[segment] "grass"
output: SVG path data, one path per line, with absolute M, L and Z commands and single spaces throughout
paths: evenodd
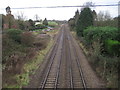
M 6 83 L 5 88 L 20 88 L 20 86 L 18 85 L 12 85 L 8 86 Z
M 59 24 L 53 21 L 50 21 L 49 20 L 48 25 L 53 26 L 55 26 Z

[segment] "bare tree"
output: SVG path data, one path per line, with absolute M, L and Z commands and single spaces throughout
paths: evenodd
M 112 18 L 109 12 L 108 11 L 102 12 L 104 11 L 100 11 L 97 15 L 97 19 L 98 21 L 102 21 L 111 20 Z
M 100 11 L 97 15 L 97 20 L 100 21 L 104 21 L 104 12 Z
M 26 19 L 26 15 L 25 17 L 23 12 L 19 12 L 14 16 L 19 20 L 24 21 Z
M 40 17 L 36 14 L 34 17 L 36 21 L 40 20 Z
M 24 30 L 26 29 L 28 25 L 27 26 L 27 22 L 25 22 L 26 18 L 26 15 L 25 17 L 23 12 L 19 12 L 15 15 L 17 20 L 16 21 L 17 24 L 19 29 Z
M 112 18 L 109 12 L 107 10 L 104 14 L 104 19 L 107 20 L 111 20 Z

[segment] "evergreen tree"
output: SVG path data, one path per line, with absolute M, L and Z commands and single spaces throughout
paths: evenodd
M 44 25 L 48 25 L 48 22 L 46 18 L 45 18 L 43 22 Z
M 76 29 L 78 37 L 79 36 L 83 36 L 83 30 L 87 28 L 88 26 L 92 26 L 93 24 L 93 15 L 91 9 L 88 7 L 84 7 L 86 8 L 83 8 L 80 14 L 79 18 L 77 22 Z
M 78 9 L 75 13 L 75 17 L 74 15 L 75 21 L 75 25 L 76 25 L 79 18 L 79 12 Z

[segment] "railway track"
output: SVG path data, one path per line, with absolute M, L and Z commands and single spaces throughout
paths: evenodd
M 62 25 L 57 36 L 56 35 L 55 41 L 53 45 L 48 54 L 47 54 L 43 63 L 38 70 L 37 70 L 35 75 L 34 76 L 31 80 L 31 83 L 26 87 L 33 88 L 39 88 L 42 90 L 50 88 L 55 89 L 64 88 L 68 88 L 73 90 L 75 88 L 81 88 L 85 90 L 88 88 L 99 88 L 103 87 L 104 83 L 101 82 L 92 69 L 89 64 L 82 51 L 77 43 L 73 37 L 70 33 L 68 26 L 65 24 L 66 25 Z
M 77 53 L 75 45 L 74 46 L 73 42 L 74 44 L 73 39 L 69 31 L 67 29 L 67 34 L 69 34 L 65 36 L 68 36 L 69 49 L 71 50 L 69 50 L 71 54 L 69 55 L 73 55 L 71 57 L 70 63 L 71 61 L 71 65 L 70 65 L 72 68 L 72 72 L 73 70 L 72 75 L 71 77 L 73 77 L 72 84 L 73 82 L 73 88 L 84 88 L 86 90 L 87 87 L 83 73 L 80 63 L 80 60 L 78 56 L 78 53 Z
M 85 81 L 82 69 L 80 65 L 80 64 L 79 60 L 80 62 L 78 55 L 76 51 L 76 47 L 74 45 L 72 37 L 70 34 L 70 33 L 66 27 L 65 32 L 67 37 L 68 45 L 69 45 L 68 48 L 69 55 L 70 59 L 69 60 L 70 68 L 69 68 L 71 72 L 70 75 L 71 88 L 84 88 L 86 90 L 87 86 Z
M 55 45 L 54 45 L 52 50 L 51 53 L 50 57 L 49 58 L 50 62 L 48 68 L 47 66 L 47 70 L 45 76 L 42 81 L 40 86 L 41 90 L 45 89 L 46 88 L 57 88 L 59 75 L 61 62 L 62 53 L 61 55 L 62 51 L 63 39 L 63 31 L 62 29 L 59 33 L 59 36 L 57 38 Z M 55 58 L 58 57 L 58 59 Z
M 73 88 L 71 89 L 78 88 L 84 88 L 84 90 L 86 90 L 87 86 L 84 78 L 83 72 L 81 68 L 78 55 L 76 51 L 76 47 L 74 45 L 72 37 L 69 32 L 65 25 L 63 26 L 62 26 L 61 30 L 53 47 L 49 58 L 49 63 L 47 67 L 46 68 L 45 73 L 42 80 L 39 88 L 41 88 L 41 90 L 48 88 L 55 88 L 53 89 L 62 88 Z M 61 86 L 62 82 L 64 83 L 63 87 Z M 65 61 L 68 64 L 64 64 Z M 64 78 L 65 78 L 65 80 L 60 80 Z M 61 75 L 64 74 L 63 76 Z M 63 70 L 64 69 L 66 70 Z

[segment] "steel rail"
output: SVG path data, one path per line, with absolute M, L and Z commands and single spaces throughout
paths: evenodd
M 58 71 L 57 71 L 56 80 L 55 80 L 55 90 L 57 89 L 57 85 L 58 85 L 59 72 L 60 73 L 61 60 L 62 61 L 62 51 L 63 51 L 63 48 L 61 47 L 61 56 L 60 56 L 59 65 L 58 65 L 58 69 L 57 69 Z M 62 32 L 62 36 L 61 37 L 62 38 L 62 46 L 65 44 L 63 43 L 63 35 L 64 33 Z M 63 31 L 63 30 L 62 30 Z
M 71 56 L 70 45 L 68 43 L 68 46 L 66 48 L 68 47 L 68 52 L 70 53 L 69 57 L 70 63 L 68 60 L 69 64 L 69 68 L 70 80 L 70 88 L 73 89 L 74 87 L 73 80 L 72 69 Z M 66 38 L 68 41 L 69 43 L 68 35 L 66 34 L 68 34 L 65 29 L 66 37 Z M 67 41 L 66 40 L 66 42 L 67 42 Z
M 48 70 L 45 77 L 42 82 L 41 85 L 42 83 L 41 90 L 43 90 L 45 87 L 45 85 L 47 81 L 50 71 L 54 61 L 55 55 L 56 57 L 56 52 L 54 53 L 52 53 L 53 52 L 57 50 L 59 45 L 58 46 L 58 42 L 60 38 L 61 32 L 59 32 L 59 36 L 58 36 L 56 41 L 51 52 L 50 58 L 49 56 L 49 60 L 51 60 L 50 65 L 49 67 L 48 65 Z
M 87 86 L 85 81 L 83 73 L 79 60 L 75 46 L 72 44 L 72 45 L 74 49 L 74 53 L 75 51 L 74 55 L 75 54 L 77 59 L 76 60 L 79 71 L 81 78 L 84 90 L 85 89 L 86 90 Z M 74 42 L 71 35 L 69 33 L 69 36 L 73 42 Z

